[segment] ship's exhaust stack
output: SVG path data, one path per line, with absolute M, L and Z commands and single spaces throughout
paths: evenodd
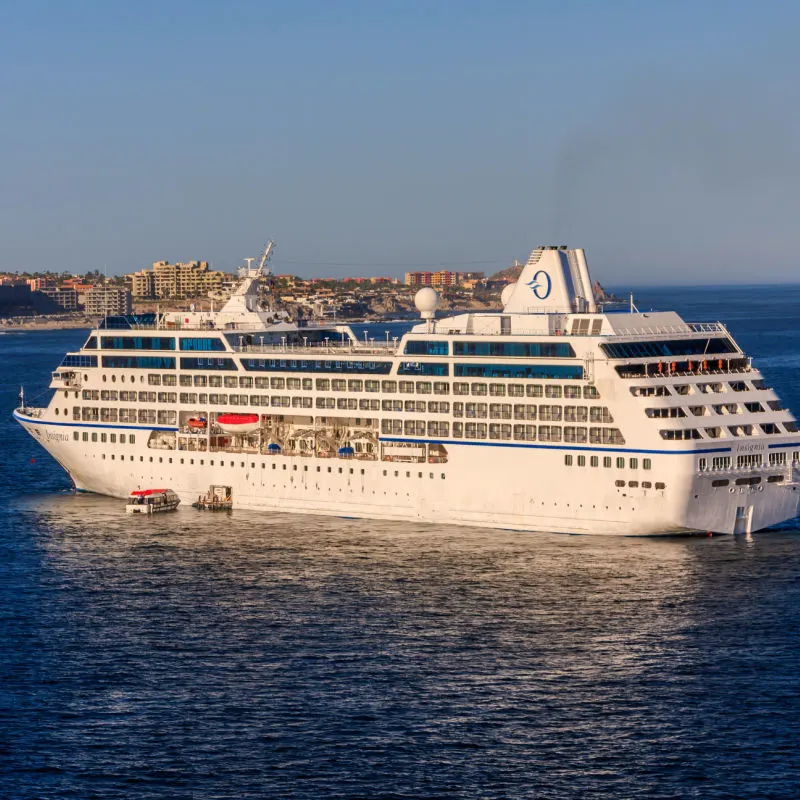
M 583 249 L 569 249 L 563 245 L 536 248 L 531 254 L 504 306 L 504 313 L 597 313 L 597 306 Z

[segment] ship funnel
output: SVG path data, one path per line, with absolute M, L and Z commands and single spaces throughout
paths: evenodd
M 536 248 L 530 255 L 528 260 L 511 292 L 503 293 L 504 313 L 565 313 L 586 312 L 595 313 L 597 308 L 583 249 L 571 249 L 561 246 L 549 246 Z

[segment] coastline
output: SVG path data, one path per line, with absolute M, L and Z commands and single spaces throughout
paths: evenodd
M 33 331 L 39 330 L 44 331 L 52 330 L 89 329 L 96 325 L 96 318 L 83 316 L 85 315 L 66 317 L 60 315 L 56 317 L 11 317 L 0 320 L 0 332 Z

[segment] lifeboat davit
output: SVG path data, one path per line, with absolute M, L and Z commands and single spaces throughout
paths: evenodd
M 216 421 L 219 427 L 224 431 L 230 433 L 250 433 L 258 430 L 260 424 L 258 414 L 234 413 L 226 413 L 218 416 Z

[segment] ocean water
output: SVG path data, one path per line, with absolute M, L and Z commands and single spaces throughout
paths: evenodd
M 261 513 L 203 514 L 187 509 L 150 520 L 126 518 L 118 500 L 69 493 L 66 476 L 9 417 L 21 382 L 29 399 L 41 392 L 64 351 L 83 342 L 83 332 L 0 334 L 2 426 L 0 564 L 0 799 L 227 798 L 797 798 L 800 794 L 798 727 L 800 694 L 800 532 L 796 523 L 752 536 L 647 539 L 565 536 Z M 750 287 L 738 289 L 640 290 L 634 295 L 639 308 L 676 308 L 692 320 L 723 319 L 789 405 L 800 411 L 800 333 L 795 329 L 800 287 Z

